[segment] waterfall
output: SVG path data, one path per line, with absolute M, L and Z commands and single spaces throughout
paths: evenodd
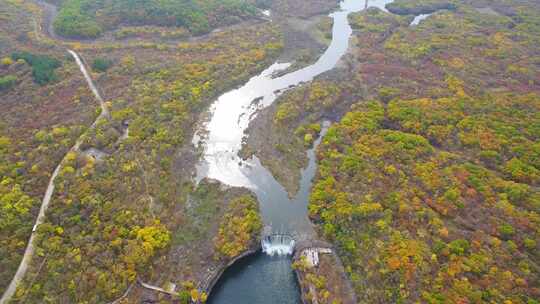
M 292 255 L 293 251 L 294 251 L 295 241 L 291 236 L 284 234 L 275 234 L 264 237 L 261 242 L 262 251 L 267 254 L 271 256 L 277 255 L 280 256 L 288 255 Z

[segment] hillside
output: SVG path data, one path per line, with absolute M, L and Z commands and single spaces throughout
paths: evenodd
M 76 65 L 63 50 L 32 42 L 31 6 L 1 2 L 0 7 L 0 26 L 3 30 L 0 35 L 0 56 L 2 60 L 0 70 L 0 78 L 3 85 L 1 90 L 0 107 L 0 199 L 1 203 L 0 224 L 0 289 L 4 290 L 15 271 L 23 253 L 50 176 L 58 163 L 95 118 L 97 105 Z
M 539 213 L 538 110 L 540 105 L 538 19 L 540 7 L 531 1 L 453 1 L 450 7 L 442 1 L 397 1 L 387 7 L 398 15 L 373 8 L 350 17 L 354 31 L 351 49 L 339 68 L 309 83 L 288 91 L 273 105 L 263 111 L 252 123 L 244 151 L 257 155 L 292 195 L 297 191 L 300 171 L 307 163 L 305 152 L 319 133 L 321 120 L 336 121 L 324 138 L 318 153 L 318 173 L 310 201 L 310 216 L 323 238 L 334 243 L 361 303 L 535 303 L 540 296 L 538 244 L 540 240 Z M 418 25 L 410 25 L 413 18 L 407 13 L 434 13 Z
M 208 0 L 199 1 L 189 0 L 158 1 L 120 0 L 108 1 L 80 0 L 61 0 L 54 3 L 60 6 L 58 13 L 53 22 L 55 31 L 62 36 L 72 38 L 95 38 L 101 35 L 106 31 L 113 29 L 120 25 L 150 25 L 182 27 L 191 33 L 196 35 L 208 32 L 214 28 L 239 22 L 244 19 L 254 17 L 257 13 L 257 9 L 254 4 L 244 0 L 228 0 L 224 1 Z
M 24 269 L 7 303 L 204 303 L 217 280 L 231 264 L 233 271 L 224 278 L 236 280 L 246 268 L 257 269 L 278 282 L 296 270 L 298 284 L 291 287 L 307 303 L 474 303 L 540 304 L 540 4 L 536 0 L 394 0 L 383 9 L 372 7 L 347 15 L 327 15 L 339 5 L 335 0 L 29 0 L 0 0 L 0 296 L 7 290 L 18 269 Z M 253 263 L 262 256 L 260 238 L 271 233 L 297 239 L 301 251 Z M 313 72 L 317 60 L 331 43 L 343 44 L 342 57 L 325 72 Z M 335 19 L 353 28 L 347 49 L 347 35 L 331 37 Z M 270 217 L 295 221 L 299 228 L 271 227 Z M 204 139 L 211 130 L 216 133 L 213 153 L 206 153 Z M 318 266 L 300 254 L 321 252 Z M 217 176 L 205 175 L 210 169 L 207 159 L 216 159 Z M 262 204 L 274 200 L 284 201 L 288 192 L 292 206 Z M 242 146 L 241 159 L 225 150 Z M 294 72 L 306 67 L 313 79 Z M 233 122 L 222 129 L 220 116 Z M 260 288 L 274 288 L 256 277 Z M 42 218 L 38 216 L 43 205 L 49 206 Z M 245 188 L 233 187 L 236 177 Z M 216 116 L 217 127 L 207 128 Z M 249 254 L 248 262 L 234 263 Z M 283 268 L 269 267 L 277 260 Z M 218 176 L 232 177 L 229 184 Z M 50 204 L 42 204 L 50 193 Z
M 19 265 L 52 172 L 64 158 L 45 222 L 37 228 L 36 254 L 12 302 L 40 302 L 44 299 L 54 302 L 107 301 L 120 297 L 138 278 L 164 287 L 171 280 L 186 292 L 198 289 L 191 282 L 201 283 L 202 268 L 216 268 L 248 249 L 259 236 L 260 224 L 252 226 L 240 240 L 220 235 L 214 220 L 226 214 L 242 221 L 247 205 L 254 210 L 245 220 L 252 223 L 258 210 L 253 201 L 239 209 L 227 209 L 228 202 L 248 194 L 246 190 L 224 189 L 216 185 L 195 187 L 191 178 L 196 156 L 191 146 L 194 124 L 213 98 L 261 69 L 275 58 L 282 46 L 279 33 L 271 24 L 261 22 L 240 30 L 242 35 L 232 35 L 229 29 L 195 42 L 171 43 L 137 42 L 56 43 L 37 25 L 42 17 L 40 7 L 31 1 L 9 1 L 0 3 L 2 28 L 0 56 L 2 60 L 1 161 L 1 246 L 0 289 L 4 291 Z M 110 116 L 106 115 L 90 128 L 101 109 L 68 51 L 71 47 L 79 53 L 105 99 Z M 181 257 L 176 254 L 186 243 L 203 248 L 203 261 L 197 266 L 173 271 L 170 278 L 157 275 L 183 259 L 187 265 L 202 257 Z M 161 265 L 155 258 L 169 253 L 172 261 Z M 78 138 L 82 140 L 81 147 L 68 153 Z

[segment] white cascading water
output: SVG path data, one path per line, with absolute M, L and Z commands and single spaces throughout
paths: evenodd
M 261 242 L 262 251 L 267 254 L 271 256 L 279 256 L 292 255 L 294 250 L 295 240 L 291 236 L 282 234 L 274 234 L 276 235 L 271 235 L 263 238 Z

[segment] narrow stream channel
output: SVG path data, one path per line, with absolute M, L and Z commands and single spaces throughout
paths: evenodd
M 308 197 L 311 187 L 311 181 L 316 172 L 315 149 L 320 142 L 322 134 L 308 153 L 309 165 L 303 170 L 299 193 L 290 199 L 285 190 L 261 164 L 256 157 L 246 161 L 241 160 L 238 155 L 242 145 L 242 139 L 250 121 L 255 117 L 257 110 L 273 103 L 279 95 L 289 88 L 310 81 L 315 77 L 335 67 L 339 60 L 347 51 L 352 30 L 347 18 L 350 13 L 363 10 L 367 4 L 365 0 L 344 0 L 340 5 L 342 9 L 329 15 L 334 19 L 332 42 L 323 55 L 312 65 L 277 78 L 271 77 L 277 72 L 288 68 L 290 63 L 276 63 L 258 75 L 249 80 L 244 86 L 226 93 L 217 99 L 212 106 L 210 118 L 193 140 L 194 144 L 204 148 L 203 158 L 197 166 L 197 181 L 206 178 L 216 179 L 227 185 L 248 188 L 255 193 L 260 203 L 260 208 L 264 224 L 266 228 L 265 234 L 272 233 L 291 235 L 296 241 L 313 239 L 315 234 L 307 214 Z M 274 250 L 269 246 L 266 252 L 241 260 L 225 272 L 214 289 L 208 302 L 213 304 L 266 303 L 300 303 L 300 292 L 292 270 L 290 256 L 275 254 L 283 251 Z M 369 1 L 368 6 L 374 6 L 386 11 L 384 6 L 393 0 Z M 282 245 L 276 243 L 276 249 Z
M 413 20 L 410 25 L 411 26 L 415 26 L 419 24 L 420 24 L 421 21 L 426 19 L 432 15 L 434 13 L 430 13 L 428 14 L 422 14 L 415 16 Z

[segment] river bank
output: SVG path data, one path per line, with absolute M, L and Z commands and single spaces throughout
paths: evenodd
M 162 167 L 167 163 L 162 161 L 165 153 L 160 151 L 159 163 L 149 165 L 147 155 L 131 160 L 126 167 L 115 167 L 133 156 L 133 152 L 129 147 L 141 141 L 141 134 L 136 122 L 128 136 L 121 142 L 109 138 L 117 139 L 121 137 L 120 133 L 111 130 L 132 121 L 123 118 L 118 121 L 119 113 L 127 109 L 133 111 L 132 104 L 121 103 L 127 100 L 132 103 L 136 96 L 129 94 L 134 91 L 137 84 L 133 79 L 140 78 L 148 73 L 147 84 L 155 80 L 153 72 L 157 67 L 164 68 L 162 58 L 156 58 L 157 54 L 169 53 L 161 49 L 146 49 L 140 46 L 136 46 L 130 49 L 100 50 L 99 43 L 93 42 L 81 48 L 85 58 L 90 62 L 97 58 L 110 58 L 113 63 L 113 68 L 105 72 L 91 74 L 88 72 L 84 73 L 86 78 L 96 77 L 99 84 L 99 90 L 107 95 L 107 105 L 102 105 L 101 114 L 105 116 L 111 115 L 112 120 L 97 125 L 97 130 L 88 136 L 88 140 L 84 144 L 88 147 L 93 147 L 100 151 L 106 151 L 110 155 L 101 159 L 97 162 L 93 162 L 90 157 L 80 155 L 66 163 L 66 170 L 60 171 L 61 181 L 56 185 L 60 193 L 53 193 L 51 201 L 61 202 L 69 196 L 73 197 L 69 201 L 78 203 L 85 196 L 89 195 L 98 197 L 100 192 L 110 198 L 115 191 L 127 191 L 114 199 L 111 204 L 115 205 L 122 201 L 122 210 L 129 209 L 130 203 L 138 203 L 130 212 L 140 215 L 138 225 L 148 225 L 159 218 L 171 227 L 175 224 L 184 225 L 182 211 L 168 205 L 163 201 L 167 201 L 166 196 L 157 186 L 161 187 L 160 177 L 153 169 Z M 66 223 L 62 220 L 64 212 L 69 213 L 70 204 L 54 204 L 54 208 L 48 212 L 46 222 L 47 227 L 54 225 L 60 229 L 73 232 L 59 235 L 48 235 L 49 230 L 40 233 L 38 251 L 48 253 L 45 257 L 38 255 L 30 268 L 30 272 L 21 288 L 21 296 L 17 300 L 25 302 L 42 298 L 46 293 L 48 297 L 70 297 L 54 287 L 66 284 L 56 284 L 48 285 L 47 267 L 43 268 L 42 265 L 60 265 L 64 263 L 72 263 L 72 267 L 76 268 L 80 266 L 78 262 L 65 260 L 67 254 L 58 252 L 58 246 L 53 251 L 48 246 L 47 240 L 51 238 L 64 238 L 62 248 L 78 237 L 82 230 L 92 230 L 90 226 L 76 224 L 78 220 Z M 227 82 L 221 84 L 220 88 L 211 88 L 215 90 L 223 90 L 234 84 L 243 82 L 255 70 L 260 70 L 269 62 L 274 60 L 276 49 L 281 48 L 277 42 L 275 46 L 270 46 L 261 53 L 254 52 L 259 48 L 243 44 L 246 49 L 242 49 L 248 59 L 241 60 L 241 67 L 242 73 L 227 73 Z M 224 41 L 233 29 L 227 29 L 226 32 L 218 32 L 208 35 L 206 41 L 194 43 L 193 47 L 199 47 L 203 54 L 199 60 L 204 62 L 213 56 L 218 57 L 217 52 L 221 56 L 228 51 L 226 58 L 231 59 L 230 50 L 216 50 L 210 46 L 210 42 L 227 45 L 239 45 L 236 40 L 230 43 Z M 110 278 L 108 286 L 101 290 L 101 294 L 95 291 L 95 287 L 89 288 L 90 292 L 81 291 L 74 294 L 75 297 L 92 297 L 96 299 L 94 293 L 102 300 L 107 297 L 113 298 L 114 296 L 122 294 L 125 290 L 122 285 L 123 279 Z M 190 179 L 193 166 L 192 156 L 196 153 L 187 145 L 179 150 L 179 157 L 174 163 L 175 168 L 180 170 L 174 176 L 180 176 L 183 181 Z M 257 23 L 249 35 L 255 36 L 267 43 L 274 40 L 275 34 L 259 23 Z M 50 6 L 43 14 L 49 16 L 47 25 L 34 27 L 34 32 L 44 34 L 50 41 L 55 35 L 48 35 L 54 11 Z M 181 62 L 189 62 L 195 57 L 183 48 L 181 51 L 174 50 L 174 54 L 168 57 L 171 61 L 178 60 L 179 54 L 183 54 Z M 114 189 L 108 188 L 109 181 L 105 182 L 104 176 L 100 174 L 106 171 L 115 166 L 113 172 L 120 173 L 116 176 Z M 130 189 L 123 189 L 125 180 L 134 166 L 141 180 L 133 180 L 128 183 Z M 39 290 L 37 294 L 30 294 L 26 288 L 45 281 L 44 288 Z M 80 184 L 87 187 L 91 182 L 100 180 L 85 195 L 77 191 Z M 231 71 L 223 66 L 229 63 L 216 60 L 212 64 L 221 66 L 215 70 Z M 73 250 L 93 250 L 90 245 L 84 248 L 74 244 Z M 95 247 L 105 241 L 95 237 L 91 242 Z M 176 186 L 179 192 L 183 192 L 187 186 L 179 182 Z M 151 59 L 149 63 L 139 62 L 135 66 L 135 57 L 139 60 Z M 253 65 L 245 66 L 257 57 L 257 69 Z M 100 215 L 94 214 L 107 222 L 109 214 Z M 168 215 L 163 215 L 167 208 L 176 209 Z M 101 258 L 108 259 L 118 253 L 117 251 Z M 192 65 L 194 75 L 200 66 Z M 106 270 L 108 275 L 115 273 L 107 266 Z M 181 269 L 177 272 L 189 272 L 189 269 Z M 90 274 L 86 273 L 90 276 L 96 274 L 95 268 Z M 210 93 L 205 93 L 204 98 L 209 98 Z M 93 92 L 98 92 L 98 88 L 92 87 Z M 190 75 L 181 75 L 180 77 L 194 77 Z M 126 92 L 128 88 L 134 89 L 130 93 Z M 87 256 L 83 253 L 81 258 L 85 260 Z M 182 202 L 182 197 L 173 199 Z M 54 261 L 63 261 L 59 264 L 54 264 Z M 211 252 L 207 246 L 205 253 Z M 90 284 L 95 284 L 92 279 L 89 279 Z M 85 285 L 76 287 L 86 289 Z M 58 301 L 69 301 L 64 298 Z M 245 25 L 240 28 L 244 32 Z M 126 284 L 126 288 L 134 285 Z M 217 205 L 225 206 L 223 202 Z M 90 264 L 96 264 L 94 259 Z M 63 191 L 69 187 L 70 191 Z M 145 206 L 139 210 L 138 206 Z M 180 243 L 186 240 L 181 238 Z M 179 116 L 183 113 L 175 113 Z M 80 213 L 79 209 L 74 213 Z M 135 189 L 130 188 L 132 184 Z M 261 56 L 265 59 L 261 61 Z M 35 36 L 39 39 L 40 35 Z M 94 208 L 88 205 L 86 207 Z M 238 55 L 237 51 L 234 55 Z
M 182 226 L 182 230 L 174 234 L 171 246 L 166 252 L 151 265 L 151 270 L 137 277 L 137 282 L 129 286 L 129 292 L 126 292 L 120 302 L 124 301 L 128 303 L 141 301 L 146 302 L 177 303 L 188 299 L 194 303 L 205 302 L 224 272 L 232 265 L 245 258 L 259 253 L 261 249 L 260 237 L 262 229 L 251 232 L 248 240 L 235 256 L 230 256 L 221 251 L 218 240 L 221 234 L 230 224 L 244 218 L 246 209 L 234 207 L 235 201 L 253 196 L 247 189 L 228 187 L 223 185 L 216 181 L 203 180 L 188 198 L 185 222 Z
M 157 210 L 153 199 L 150 199 L 150 204 L 149 202 L 151 212 L 153 215 L 154 211 L 159 210 L 158 208 Z M 306 199 L 304 196 L 302 199 L 303 204 L 306 200 Z M 143 173 L 145 170 L 143 166 L 139 165 L 139 167 L 143 167 L 142 169 Z M 105 110 L 104 109 L 103 114 L 107 114 L 107 110 Z M 304 208 L 303 212 L 305 212 L 305 205 L 301 207 Z M 85 73 L 85 77 L 88 77 L 88 75 L 89 74 Z M 309 187 L 306 189 L 304 190 L 309 191 Z M 152 198 L 152 196 L 148 195 L 148 197 Z M 146 180 L 146 176 L 144 179 Z M 310 182 L 308 181 L 307 181 L 308 183 Z M 145 191 L 148 192 L 150 191 Z M 186 263 L 189 264 L 191 263 Z
M 141 277 L 141 282 L 163 286 L 172 281 L 179 286 L 195 277 L 189 272 L 199 270 L 205 274 L 205 266 L 224 266 L 214 261 L 214 240 L 220 230 L 211 225 L 220 222 L 214 217 L 206 236 L 206 224 L 215 213 L 222 215 L 227 204 L 224 197 L 191 201 L 188 194 L 198 193 L 191 183 L 196 154 L 189 141 L 183 141 L 184 136 L 189 138 L 195 125 L 186 119 L 195 119 L 218 93 L 244 81 L 252 74 L 263 69 L 276 58 L 281 47 L 279 33 L 266 22 L 240 29 L 242 35 L 236 36 L 227 31 L 209 35 L 205 40 L 165 49 L 149 48 L 141 46 L 111 50 L 101 49 L 99 44 L 81 47 L 83 56 L 91 63 L 96 59 L 109 59 L 112 66 L 106 71 L 94 72 L 91 76 L 96 78 L 100 89 L 108 98 L 104 114 L 110 114 L 110 119 L 100 123 L 84 143 L 84 147 L 108 153 L 98 161 L 81 153 L 70 159 L 60 174 L 46 218 L 45 227 L 57 227 L 66 233 L 59 234 L 47 229 L 39 229 L 37 252 L 47 252 L 43 255 L 36 255 L 14 302 L 38 302 L 46 296 L 61 302 L 74 302 L 83 297 L 92 302 L 105 302 L 120 297 L 132 284 L 133 273 Z M 87 284 L 73 286 L 78 292 L 64 293 L 59 286 L 66 286 L 76 271 L 68 271 L 65 276 L 54 278 L 58 282 L 53 284 L 48 274 L 52 268 L 66 264 L 87 278 Z M 142 251 L 135 232 L 145 228 L 160 234 L 160 244 L 149 252 Z M 114 228 L 110 236 L 115 235 L 116 250 L 110 244 L 109 236 L 103 237 L 103 226 L 86 223 L 88 214 L 94 214 L 93 218 Z M 106 205 L 95 209 L 93 204 L 78 205 L 82 201 L 94 196 L 93 202 Z M 81 252 L 79 261 L 67 258 L 69 254 L 65 251 Z M 79 241 L 83 235 L 95 235 L 81 248 Z M 49 239 L 62 239 L 60 247 L 51 248 Z M 166 137 L 154 136 L 156 128 L 170 132 Z M 97 274 L 108 277 L 106 286 L 95 280 Z M 202 256 L 202 261 L 185 254 L 191 249 Z M 166 86 L 166 92 L 176 92 L 174 97 L 155 91 Z M 84 214 L 66 222 L 64 214 Z M 28 291 L 37 284 L 43 287 L 36 293 Z M 95 266 L 82 268 L 80 260 Z M 121 138 L 128 124 L 129 136 Z M 169 234 L 172 246 L 165 248 Z M 190 245 L 200 239 L 205 245 Z M 102 245 L 97 259 L 91 258 Z M 110 261 L 123 267 L 110 267 Z M 148 100 L 154 101 L 151 105 L 142 103 Z M 153 254 L 163 255 L 161 259 L 157 256 L 151 260 Z M 205 277 L 192 282 L 194 286 Z M 169 262 L 179 267 L 171 269 Z M 143 129 L 141 123 L 152 128 Z M 168 275 L 176 279 L 166 281 Z M 145 134 L 140 130 L 152 130 Z
M 376 57 L 376 52 L 383 52 L 385 40 L 397 29 L 409 27 L 414 20 L 412 15 L 399 15 L 389 14 L 385 5 L 391 1 L 375 1 L 367 3 L 368 9 L 358 13 L 350 14 L 349 19 L 354 31 L 348 49 L 333 69 L 318 76 L 313 82 L 302 84 L 281 95 L 276 102 L 265 108 L 260 110 L 258 114 L 250 123 L 241 153 L 243 158 L 248 158 L 255 154 L 264 166 L 268 168 L 276 178 L 287 190 L 290 196 L 298 190 L 301 169 L 307 165 L 306 152 L 310 143 L 305 141 L 305 134 L 316 135 L 316 131 L 308 130 L 314 125 L 325 119 L 335 123 L 348 112 L 353 104 L 361 100 L 367 100 L 378 97 L 378 93 L 370 88 L 377 86 L 385 87 L 391 83 L 385 79 L 378 79 L 379 83 L 359 83 L 351 86 L 350 81 L 358 70 L 360 64 L 367 61 L 357 54 L 371 48 L 375 53 L 369 57 Z M 375 16 L 377 12 L 387 12 L 370 21 L 379 25 L 386 24 L 391 25 L 385 30 L 379 29 L 380 33 L 375 34 L 376 30 L 366 31 L 357 26 L 358 22 L 363 22 L 362 16 L 371 15 L 366 11 L 371 11 Z M 281 119 L 278 115 L 285 115 Z M 437 10 L 435 5 L 432 10 Z
M 291 197 L 299 188 L 300 172 L 308 163 L 306 153 L 310 145 L 310 140 L 306 141 L 306 136 L 313 137 L 317 136 L 317 130 L 309 130 L 315 125 L 324 120 L 336 122 L 350 109 L 351 105 L 359 100 L 373 98 L 372 94 L 366 90 L 363 84 L 356 86 L 350 85 L 348 80 L 354 72 L 358 60 L 353 57 L 359 45 L 375 42 L 372 37 L 358 38 L 355 31 L 347 43 L 348 47 L 333 69 L 319 75 L 311 82 L 303 83 L 279 96 L 275 103 L 259 111 L 258 115 L 251 121 L 246 133 L 246 138 L 241 152 L 242 158 L 248 158 L 255 154 L 260 160 L 262 164 L 269 169 L 276 178 L 286 189 Z M 386 10 L 385 5 L 392 1 L 375 1 L 367 3 L 370 10 Z M 409 15 L 401 23 L 395 22 L 395 27 L 408 25 Z M 348 19 L 352 21 L 353 15 L 364 14 L 366 10 L 349 15 Z
M 316 166 L 315 149 L 325 134 L 327 127 L 316 123 L 308 129 L 304 128 L 304 145 L 315 147 L 308 151 L 309 164 L 302 174 L 296 195 L 291 196 L 285 188 L 276 181 L 271 172 L 264 167 L 256 157 L 240 159 L 238 154 L 242 149 L 245 138 L 244 136 L 254 118 L 266 107 L 271 106 L 277 98 L 292 87 L 309 82 L 320 75 L 333 69 L 347 51 L 352 30 L 349 25 L 348 18 L 349 13 L 362 10 L 365 3 L 346 1 L 341 4 L 342 9 L 330 15 L 334 20 L 332 29 L 333 39 L 324 53 L 314 64 L 290 73 L 285 72 L 291 64 L 275 64 L 239 88 L 223 95 L 211 106 L 211 116 L 203 124 L 202 130 L 194 140 L 195 145 L 202 147 L 203 157 L 197 168 L 197 178 L 211 177 L 229 185 L 246 187 L 253 190 L 259 199 L 263 220 L 273 233 L 286 233 L 292 235 L 297 241 L 314 240 L 318 238 L 308 218 L 307 204 L 311 186 L 311 179 L 315 176 Z M 262 287 L 255 291 L 241 289 L 240 284 L 233 291 L 243 293 L 244 298 L 258 299 L 258 303 L 267 303 L 272 297 L 279 297 L 279 292 L 294 293 L 294 286 L 291 284 L 275 289 L 269 286 Z M 264 267 L 264 263 L 258 263 L 254 260 L 253 265 L 258 271 L 246 267 L 237 270 L 242 277 L 241 282 L 247 287 L 251 281 L 257 280 L 257 275 L 274 275 L 277 282 L 279 274 Z M 334 106 L 332 88 L 327 88 L 308 99 L 327 108 Z M 224 294 L 216 299 L 216 303 L 229 303 L 231 298 Z M 278 112 L 286 118 L 291 112 L 286 109 Z M 283 303 L 296 303 L 297 299 L 288 297 Z M 266 294 L 266 298 L 259 299 L 260 294 Z M 229 286 L 234 286 L 232 278 Z
M 293 262 L 292 266 L 298 279 L 300 285 L 302 296 L 302 303 L 306 304 L 329 303 L 333 303 L 354 304 L 358 303 L 356 296 L 346 272 L 339 258 L 335 252 L 331 244 L 324 241 L 306 241 L 297 244 L 293 258 Z
M 537 113 L 539 86 L 533 79 L 538 72 L 526 66 L 530 56 L 539 50 L 533 39 L 532 24 L 514 15 L 520 5 L 538 13 L 538 6 L 532 1 L 510 3 L 467 1 L 455 9 L 438 11 L 417 25 L 411 25 L 412 16 L 398 16 L 373 8 L 350 17 L 354 36 L 338 80 L 331 79 L 319 87 L 307 85 L 290 90 L 259 128 L 276 132 L 278 140 L 261 139 L 260 142 L 282 154 L 263 154 L 255 148 L 263 164 L 265 156 L 292 157 L 298 155 L 271 144 L 287 142 L 294 135 L 300 144 L 307 137 L 304 126 L 314 122 L 301 119 L 317 114 L 324 105 L 310 107 L 310 95 L 320 93 L 322 88 L 349 99 L 327 100 L 334 107 L 351 102 L 339 123 L 334 124 L 318 152 L 318 171 L 310 205 L 310 216 L 320 234 L 333 243 L 361 303 L 438 302 L 450 303 L 484 301 L 525 303 L 538 296 L 537 282 L 538 272 L 515 268 L 519 263 L 536 266 L 538 245 L 537 222 L 526 227 L 519 224 L 524 214 L 538 215 L 526 197 L 536 192 L 538 179 L 520 179 L 505 172 L 506 165 L 521 156 L 506 151 L 511 137 L 495 126 L 502 121 L 505 128 L 513 128 L 523 120 L 535 120 L 529 113 Z M 529 194 L 509 200 L 507 207 L 520 211 L 512 214 L 503 212 L 490 201 L 509 190 L 497 187 L 497 183 L 514 185 L 532 190 Z M 495 164 L 483 157 L 488 149 L 477 136 L 478 128 L 500 140 L 495 153 L 499 162 Z M 522 279 L 528 283 L 505 285 L 497 275 L 504 272 L 510 277 Z M 517 62 L 525 74 L 511 73 L 500 62 Z M 288 170 L 297 159 L 282 159 L 274 166 L 279 170 Z M 497 269 L 497 273 L 488 273 L 467 265 L 477 265 L 478 258 L 485 259 L 484 269 Z M 508 38 L 504 47 L 495 41 L 501 35 L 508 37 L 527 37 L 519 42 Z M 400 1 L 412 7 L 431 1 Z M 526 110 L 517 114 L 511 107 L 517 103 Z M 443 196 L 450 189 L 456 189 L 454 199 Z M 291 145 L 291 149 L 305 150 L 305 145 Z M 509 237 L 498 226 L 514 231 Z M 516 52 L 510 57 L 496 56 L 511 51 Z M 537 143 L 539 137 L 533 137 L 528 144 Z M 495 252 L 491 249 L 494 243 L 501 245 Z M 465 122 L 471 122 L 475 127 L 464 127 Z M 488 279 L 491 286 L 483 285 Z
M 294 73 L 288 64 L 276 64 L 244 85 L 222 95 L 205 115 L 209 103 L 231 83 L 247 80 L 253 72 L 263 70 L 275 56 L 256 67 L 243 63 L 274 48 L 260 48 L 261 38 L 243 49 L 244 39 L 233 39 L 175 49 L 170 45 L 148 46 L 148 50 L 104 50 L 98 55 L 114 57 L 115 66 L 100 79 L 116 97 L 111 105 L 113 117 L 130 122 L 130 136 L 113 159 L 97 163 L 70 163 L 72 170 L 66 170 L 56 208 L 52 212 L 41 249 L 44 257 L 36 267 L 22 302 L 38 302 L 45 298 L 58 302 L 98 302 L 121 295 L 131 285 L 126 283 L 137 274 L 143 281 L 180 291 L 183 297 L 201 296 L 193 279 L 212 283 L 223 272 L 214 303 L 242 303 L 299 303 L 300 288 L 306 300 L 336 297 L 355 302 L 497 302 L 528 303 L 538 298 L 538 218 L 537 209 L 539 177 L 536 158 L 539 90 L 537 64 L 538 5 L 532 1 L 494 1 L 462 1 L 456 10 L 437 12 L 413 27 L 412 16 L 400 17 L 379 9 L 368 9 L 344 19 L 338 12 L 333 19 L 351 25 L 351 46 L 344 45 L 343 36 L 335 35 L 329 48 L 316 62 Z M 259 197 L 262 219 L 276 232 L 289 232 L 295 237 L 313 240 L 321 236 L 333 242 L 334 247 L 310 246 L 299 251 L 317 264 L 298 273 L 301 288 L 292 275 L 290 259 L 253 254 L 230 265 L 212 260 L 216 244 L 207 235 L 221 236 L 214 216 L 224 211 L 213 207 L 225 205 L 219 191 L 201 191 L 190 182 L 196 164 L 198 178 L 215 177 L 225 184 L 247 187 Z M 255 132 L 274 132 L 277 139 L 261 136 L 253 157 L 238 158 L 245 134 L 259 117 L 264 119 Z M 202 162 L 197 159 L 190 141 L 198 116 L 206 116 L 200 143 Z M 308 150 L 320 131 L 322 118 L 335 122 L 317 150 Z M 447 1 L 403 1 L 395 1 L 411 7 Z M 349 282 L 355 288 L 357 300 L 347 299 Z M 299 32 L 316 24 L 302 21 L 297 28 Z M 273 168 L 267 165 L 269 156 L 279 158 Z M 220 85 L 204 96 L 207 88 L 217 81 Z M 134 86 L 128 94 L 119 83 Z M 259 154 L 262 149 L 276 150 L 275 154 Z M 69 293 L 54 286 L 69 286 Z M 131 74 L 144 75 L 131 82 Z M 215 269 L 205 269 L 205 265 L 217 265 Z M 336 32 L 348 33 L 347 26 Z M 218 193 L 206 201 L 207 194 Z M 340 269 L 338 256 L 344 264 Z

